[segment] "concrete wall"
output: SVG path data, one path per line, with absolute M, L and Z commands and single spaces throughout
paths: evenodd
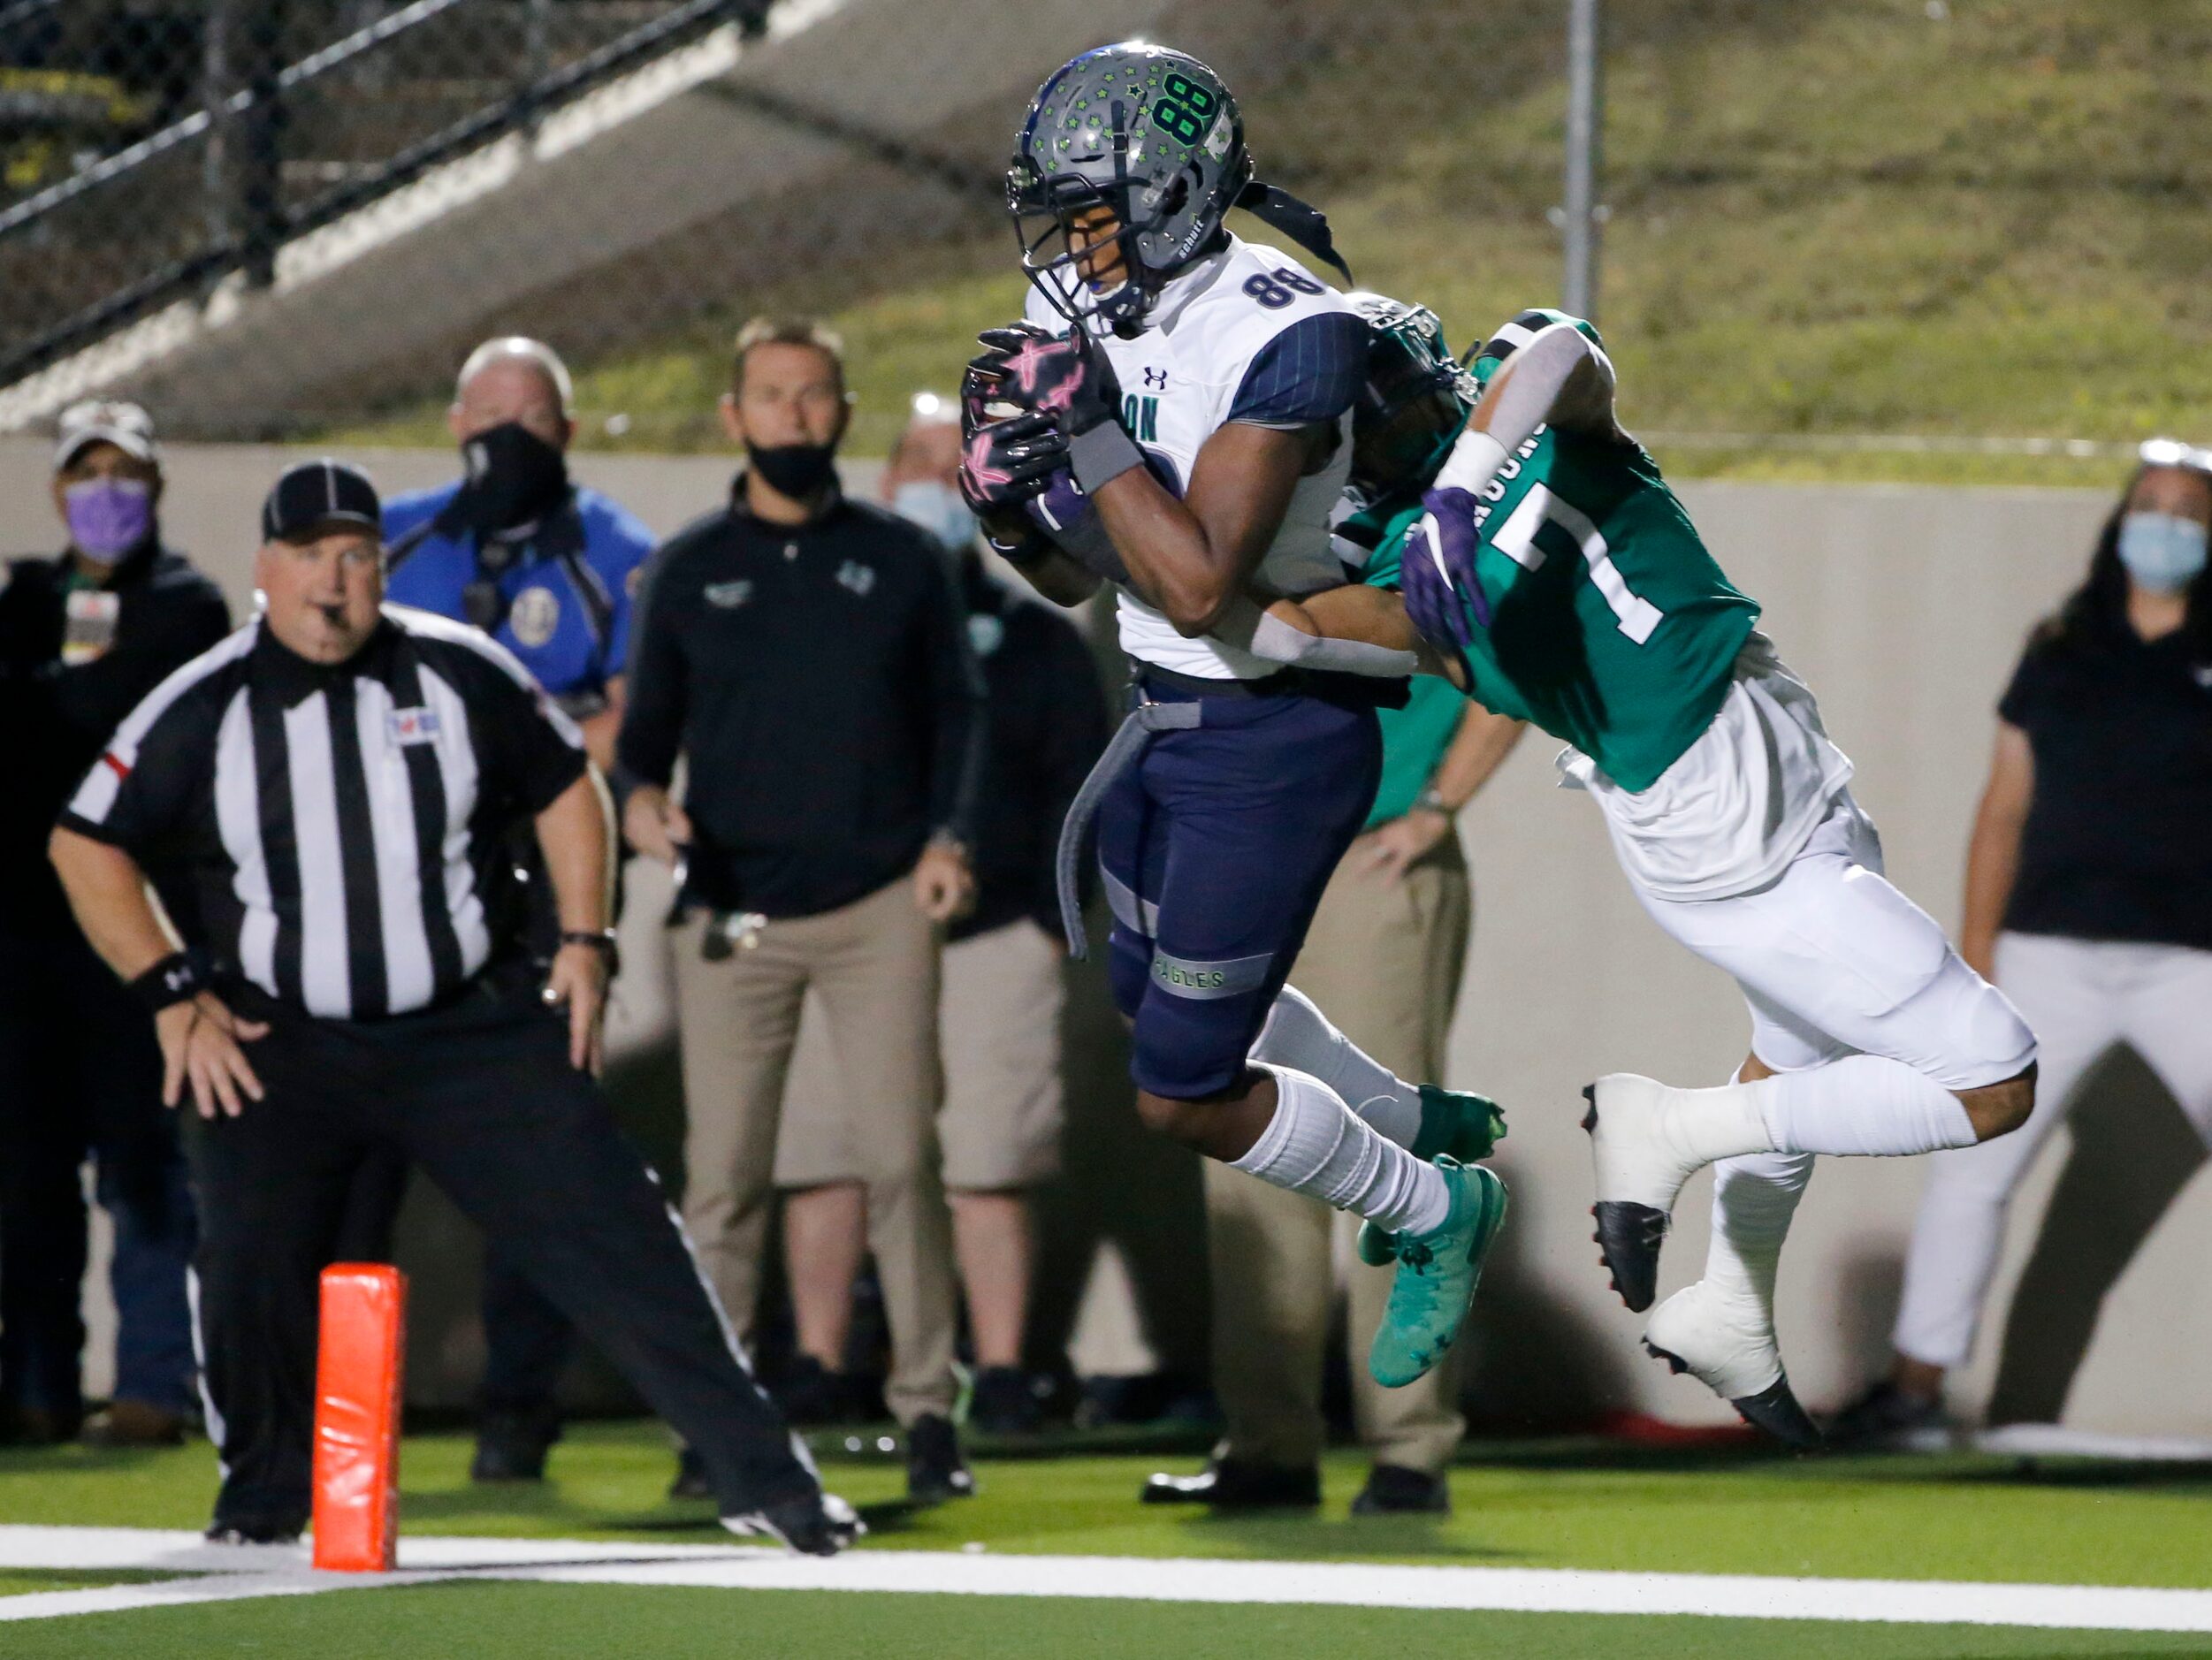
M 1726 1415 L 1703 1390 L 1643 1359 L 1639 1322 L 1612 1298 L 1588 1236 L 1589 1176 L 1578 1090 L 1593 1075 L 1628 1068 L 1683 1083 L 1724 1079 L 1743 1053 L 1749 1024 L 1732 985 L 1667 940 L 1641 914 L 1614 868 L 1597 811 L 1578 795 L 1552 788 L 1552 745 L 1533 735 L 1467 815 L 1463 827 L 1477 871 L 1477 926 L 1448 1079 L 1495 1093 L 1514 1116 L 1503 1157 L 1516 1192 L 1509 1242 L 1485 1290 L 1474 1405 L 1496 1420 L 1542 1420 L 1582 1409 L 1628 1408 L 1695 1422 Z M 2083 492 L 1704 484 L 1685 488 L 1687 501 L 1732 576 L 1759 598 L 1784 658 L 1819 691 L 1830 729 L 1859 765 L 1856 793 L 1881 826 L 1893 877 L 1948 925 L 1956 924 L 1966 833 L 1986 764 L 1995 698 L 2027 628 L 2076 581 L 2108 500 Z M 2169 1205 L 2203 1156 L 2142 1070 L 2120 1066 L 2099 1081 L 2084 1109 L 2112 1131 L 2072 1151 L 2061 1137 L 2017 1205 L 1993 1314 L 1976 1362 L 1959 1380 L 1959 1405 L 1978 1413 L 1995 1390 L 2008 1411 L 2119 1433 L 2212 1435 L 2212 1400 L 2193 1384 L 2212 1330 L 2198 1266 L 2212 1253 L 2212 1208 L 2196 1191 Z M 1827 1161 L 1810 1190 L 1782 1268 L 1781 1332 L 1794 1380 L 1812 1404 L 1838 1403 L 1880 1363 L 1921 1174 L 1912 1161 Z M 242 599 L 253 509 L 285 452 L 179 447 L 172 456 L 172 533 Z M 577 468 L 666 531 L 716 499 L 729 470 L 724 459 L 585 457 Z M 42 447 L 0 443 L 0 543 L 34 548 L 54 540 Z M 621 1017 L 632 1047 L 666 1028 L 650 951 L 632 951 Z M 1707 1178 L 1700 1176 L 1679 1209 L 1662 1291 L 1692 1278 L 1703 1256 Z M 442 453 L 364 456 L 388 490 L 447 476 Z M 2008 1331 L 2004 1303 L 2024 1280 L 2029 1291 Z M 658 910 L 639 893 L 633 919 Z

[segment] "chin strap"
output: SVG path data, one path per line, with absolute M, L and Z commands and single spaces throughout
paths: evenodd
M 1255 180 L 1245 185 L 1232 204 L 1284 234 L 1310 254 L 1334 268 L 1349 286 L 1354 282 L 1350 269 L 1336 249 L 1324 213 L 1278 187 Z

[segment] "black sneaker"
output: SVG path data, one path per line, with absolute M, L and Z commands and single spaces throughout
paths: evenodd
M 948 1417 L 927 1413 L 907 1427 L 908 1496 L 918 1504 L 931 1504 L 954 1498 L 970 1496 L 977 1491 L 974 1478 L 965 1464 L 955 1428 Z
M 1318 1468 L 1257 1464 L 1232 1458 L 1215 1461 L 1199 1474 L 1184 1477 L 1158 1472 L 1148 1478 L 1139 1496 L 1144 1504 L 1206 1504 L 1219 1511 L 1253 1511 L 1272 1509 L 1312 1509 L 1322 1502 Z
M 972 1430 L 995 1435 L 1034 1435 L 1041 1426 L 1041 1408 L 1026 1372 L 1014 1366 L 980 1367 L 974 1375 L 968 1419 Z
M 844 1374 L 829 1369 L 815 1358 L 803 1353 L 794 1357 L 773 1394 L 787 1422 L 795 1427 L 817 1428 L 850 1422 L 851 1389 Z
M 1450 1514 L 1451 1505 L 1447 1483 L 1444 1477 L 1405 1466 L 1379 1462 L 1374 1466 L 1365 1486 L 1350 1506 L 1353 1514 L 1417 1513 Z
M 825 1557 L 837 1555 L 867 1530 L 850 1504 L 834 1494 L 816 1493 L 768 1505 L 757 1511 L 722 1516 L 721 1525 L 735 1534 L 769 1537 L 795 1553 Z
M 550 1448 L 561 1437 L 558 1416 L 541 1411 L 486 1411 L 480 1416 L 477 1446 L 470 1470 L 470 1481 L 480 1483 L 510 1483 L 542 1481 Z
M 696 1451 L 687 1447 L 679 1451 L 677 1471 L 668 1490 L 668 1497 L 678 1500 L 711 1499 L 715 1496 L 704 1461 Z
M 1915 1395 L 1899 1389 L 1894 1382 L 1884 1378 L 1833 1418 L 1826 1428 L 1828 1443 L 1840 1448 L 1874 1451 L 1940 1451 L 1949 1445 L 1950 1435 L 1941 1399 Z

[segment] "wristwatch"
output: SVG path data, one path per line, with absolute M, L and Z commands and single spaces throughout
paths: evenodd
M 1423 811 L 1434 812 L 1450 819 L 1455 816 L 1456 810 L 1448 803 L 1436 786 L 1432 783 L 1423 788 L 1415 799 L 1408 811 Z
M 560 943 L 563 946 L 583 946 L 599 951 L 605 961 L 609 979 L 620 972 L 620 956 L 615 928 L 608 927 L 601 930 L 566 930 L 560 934 Z

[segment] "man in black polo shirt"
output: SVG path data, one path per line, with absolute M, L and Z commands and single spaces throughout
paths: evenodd
M 1034 1430 L 1040 1410 L 1022 1360 L 1035 1249 L 1032 1196 L 1060 1169 L 1063 1126 L 1062 1044 L 1064 954 L 1055 870 L 1061 823 L 1110 735 L 1102 676 L 1080 631 L 1050 605 L 1016 591 L 983 567 L 975 517 L 956 486 L 961 452 L 957 404 L 924 392 L 889 460 L 880 492 L 893 509 L 930 532 L 958 565 L 969 639 L 988 689 L 988 748 L 975 818 L 976 905 L 946 935 L 939 1030 L 946 1089 L 937 1123 L 973 1368 L 967 1424 L 994 1435 Z M 848 1392 L 842 1375 L 866 1214 L 855 1155 L 871 1135 L 875 1103 L 843 1087 L 818 1009 L 805 1017 L 784 1104 L 774 1176 L 784 1202 L 784 1248 L 799 1339 L 806 1352 L 781 1396 L 796 1419 L 805 1405 L 835 1413 Z
M 54 501 L 70 538 L 59 557 L 12 561 L 0 593 L 0 726 L 11 743 L 11 782 L 0 803 L 0 1438 L 34 1442 L 73 1436 L 80 1419 L 80 1285 L 87 1264 L 87 1218 L 78 1170 L 89 1151 L 96 1158 L 98 1198 L 115 1225 L 112 1289 L 118 1318 L 113 1404 L 85 1432 L 112 1445 L 174 1443 L 195 1406 L 186 1270 L 194 1242 L 191 1208 L 173 1126 L 159 1108 L 160 1064 L 150 1023 L 87 947 L 43 855 L 54 817 L 118 720 L 166 675 L 229 632 L 222 594 L 161 541 L 157 512 L 164 477 L 150 418 L 138 405 L 88 401 L 64 414 L 55 460 Z
M 842 496 L 832 464 L 849 408 L 836 338 L 805 320 L 761 321 L 741 331 L 724 423 L 749 456 L 728 504 L 679 533 L 649 566 L 616 759 L 629 835 L 640 850 L 683 867 L 680 902 L 691 913 L 677 943 L 677 987 L 688 1108 L 685 1220 L 725 1306 L 743 1332 L 753 1320 L 768 1220 L 781 1102 L 805 993 L 814 987 L 827 1013 L 843 1082 L 872 1114 L 861 1180 L 893 1337 L 888 1403 L 908 1431 L 909 1490 L 926 1500 L 972 1491 L 953 1432 L 955 1308 L 950 1235 L 932 1121 L 938 1099 L 939 929 L 971 901 L 969 806 L 982 759 L 980 692 L 946 559 L 932 541 L 896 515 Z M 689 765 L 683 806 L 667 791 L 679 754 Z
M 188 1091 L 199 1113 L 189 1147 L 202 1210 L 199 1320 L 224 1476 L 210 1537 L 256 1542 L 295 1538 L 309 1516 L 317 1289 L 362 1154 L 395 1148 L 439 1184 L 699 1451 L 726 1526 L 824 1555 L 842 1548 L 858 1523 L 820 1482 L 757 1384 L 643 1162 L 618 1133 L 594 1077 L 611 949 L 606 811 L 577 732 L 507 651 L 475 629 L 402 608 L 383 609 L 379 502 L 365 475 L 326 461 L 287 471 L 265 504 L 256 574 L 263 614 L 170 678 L 123 722 L 68 804 L 51 853 L 87 937 L 155 1017 L 172 1105 Z M 543 985 L 516 944 L 511 824 L 533 820 L 558 911 L 561 941 Z M 184 937 L 173 938 L 144 894 L 149 868 Z

